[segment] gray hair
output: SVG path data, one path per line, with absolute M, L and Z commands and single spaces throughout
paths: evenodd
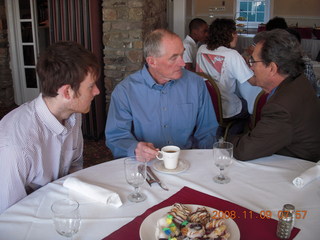
M 160 57 L 162 54 L 162 48 L 161 44 L 164 37 L 165 36 L 174 36 L 179 37 L 178 35 L 168 30 L 164 29 L 156 29 L 147 35 L 144 41 L 144 49 L 143 47 L 144 57 L 146 58 L 149 56 Z
M 260 56 L 266 65 L 268 65 L 273 61 L 278 67 L 278 74 L 288 75 L 292 77 L 296 77 L 303 72 L 305 66 L 304 64 L 302 51 L 301 46 L 296 37 L 289 33 L 285 30 L 281 29 L 276 29 L 271 31 L 258 33 L 255 39 L 257 44 L 261 42 L 263 44 L 261 49 Z

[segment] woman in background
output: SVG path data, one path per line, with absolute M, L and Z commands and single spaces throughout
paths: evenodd
M 208 42 L 200 47 L 197 53 L 196 63 L 197 61 L 196 71 L 205 73 L 214 79 L 220 91 L 222 104 L 223 115 L 224 121 L 237 121 L 237 124 L 233 126 L 233 128 L 229 130 L 229 134 L 237 134 L 241 133 L 249 116 L 247 102 L 244 98 L 249 99 L 247 96 L 255 95 L 254 97 L 249 98 L 254 100 L 255 96 L 262 90 L 247 83 L 249 82 L 254 85 L 254 75 L 242 56 L 234 49 L 237 43 L 238 37 L 236 30 L 236 23 L 231 19 L 220 19 L 218 18 L 212 22 L 209 28 Z

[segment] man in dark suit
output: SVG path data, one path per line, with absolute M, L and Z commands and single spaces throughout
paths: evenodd
M 320 159 L 320 100 L 315 96 L 314 91 L 306 78 L 303 74 L 304 64 L 299 43 L 293 35 L 281 29 L 277 29 L 269 32 L 260 32 L 258 38 L 259 40 L 249 61 L 251 68 L 254 72 L 255 76 L 255 84 L 261 87 L 265 92 L 269 93 L 269 97 L 261 112 L 261 119 L 251 131 L 243 135 L 236 136 L 228 140 L 234 144 L 234 155 L 236 159 L 243 160 L 250 160 L 275 154 L 279 154 L 303 159 L 316 162 Z

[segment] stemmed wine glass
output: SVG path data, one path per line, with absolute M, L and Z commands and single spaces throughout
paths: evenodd
M 73 235 L 77 233 L 80 227 L 81 220 L 79 210 L 79 204 L 77 201 L 69 199 L 61 199 L 63 200 L 58 200 L 53 203 L 51 207 L 51 208 L 53 215 L 53 219 L 55 228 L 57 232 L 61 235 L 71 239 L 72 240 Z
M 232 143 L 223 141 L 219 140 L 221 141 L 216 142 L 213 147 L 213 156 L 215 165 L 219 168 L 220 172 L 219 175 L 218 175 L 213 178 L 214 182 L 221 184 L 225 184 L 230 182 L 230 178 L 224 175 L 223 172 L 225 168 L 229 166 L 232 162 L 233 156 L 233 147 Z
M 128 195 L 128 197 L 129 201 L 134 202 L 139 202 L 143 201 L 147 198 L 146 195 L 140 192 L 140 186 L 145 182 L 146 178 L 146 160 L 142 157 L 136 156 L 132 156 L 134 157 L 128 157 L 124 159 L 125 172 L 125 176 L 128 183 L 134 187 L 134 192 Z

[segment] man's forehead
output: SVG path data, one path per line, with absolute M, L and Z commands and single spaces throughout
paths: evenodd
M 263 45 L 263 41 L 262 43 L 261 41 L 259 42 L 255 45 L 254 50 L 252 55 L 256 56 L 260 56 L 261 49 Z
M 163 39 L 161 46 L 162 52 L 165 54 L 171 54 L 175 52 L 177 52 L 184 51 L 184 47 L 182 41 L 179 37 L 175 37 L 171 38 Z

